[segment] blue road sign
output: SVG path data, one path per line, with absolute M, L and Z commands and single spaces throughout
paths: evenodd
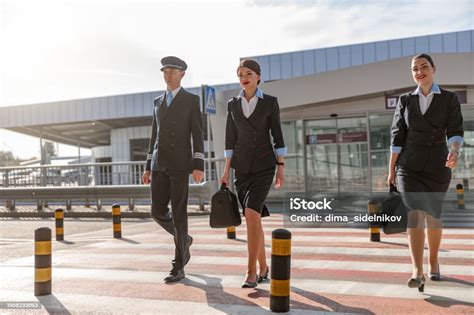
M 205 112 L 208 114 L 216 114 L 216 94 L 215 96 L 216 91 L 215 88 L 208 86 L 206 86 L 205 89 Z

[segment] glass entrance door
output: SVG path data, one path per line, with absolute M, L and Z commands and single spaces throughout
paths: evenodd
M 367 117 L 355 117 L 353 118 L 340 118 L 306 121 L 305 124 L 306 146 L 307 190 L 309 196 L 320 193 L 359 192 L 367 192 L 369 189 L 369 178 L 367 132 Z

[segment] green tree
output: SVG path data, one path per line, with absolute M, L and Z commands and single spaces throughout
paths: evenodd
M 43 145 L 43 149 L 47 157 L 56 156 L 56 153 L 54 145 L 52 142 L 45 142 Z
M 12 152 L 8 151 L 4 151 L 0 150 L 0 165 L 1 167 L 6 166 L 16 166 L 20 164 L 20 160 L 13 155 Z

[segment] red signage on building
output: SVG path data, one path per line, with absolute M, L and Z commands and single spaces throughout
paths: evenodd
M 339 134 L 339 142 L 342 143 L 361 142 L 366 142 L 367 140 L 367 132 L 353 132 L 351 133 L 345 133 Z

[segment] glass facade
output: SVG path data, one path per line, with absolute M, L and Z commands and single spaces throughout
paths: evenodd
M 385 183 L 388 173 L 388 166 L 390 154 L 390 128 L 393 116 L 393 112 L 385 113 L 369 113 L 360 116 L 339 118 L 286 121 L 282 122 L 285 142 L 288 147 L 288 155 L 285 162 L 285 175 L 286 180 L 284 188 L 278 191 L 272 188 L 269 198 L 283 198 L 287 192 L 305 192 L 309 196 L 322 193 L 349 193 L 382 192 L 388 190 Z M 464 138 L 464 144 L 457 168 L 453 170 L 453 176 L 450 189 L 455 189 L 456 184 L 474 180 L 474 107 L 462 106 L 465 133 Z

